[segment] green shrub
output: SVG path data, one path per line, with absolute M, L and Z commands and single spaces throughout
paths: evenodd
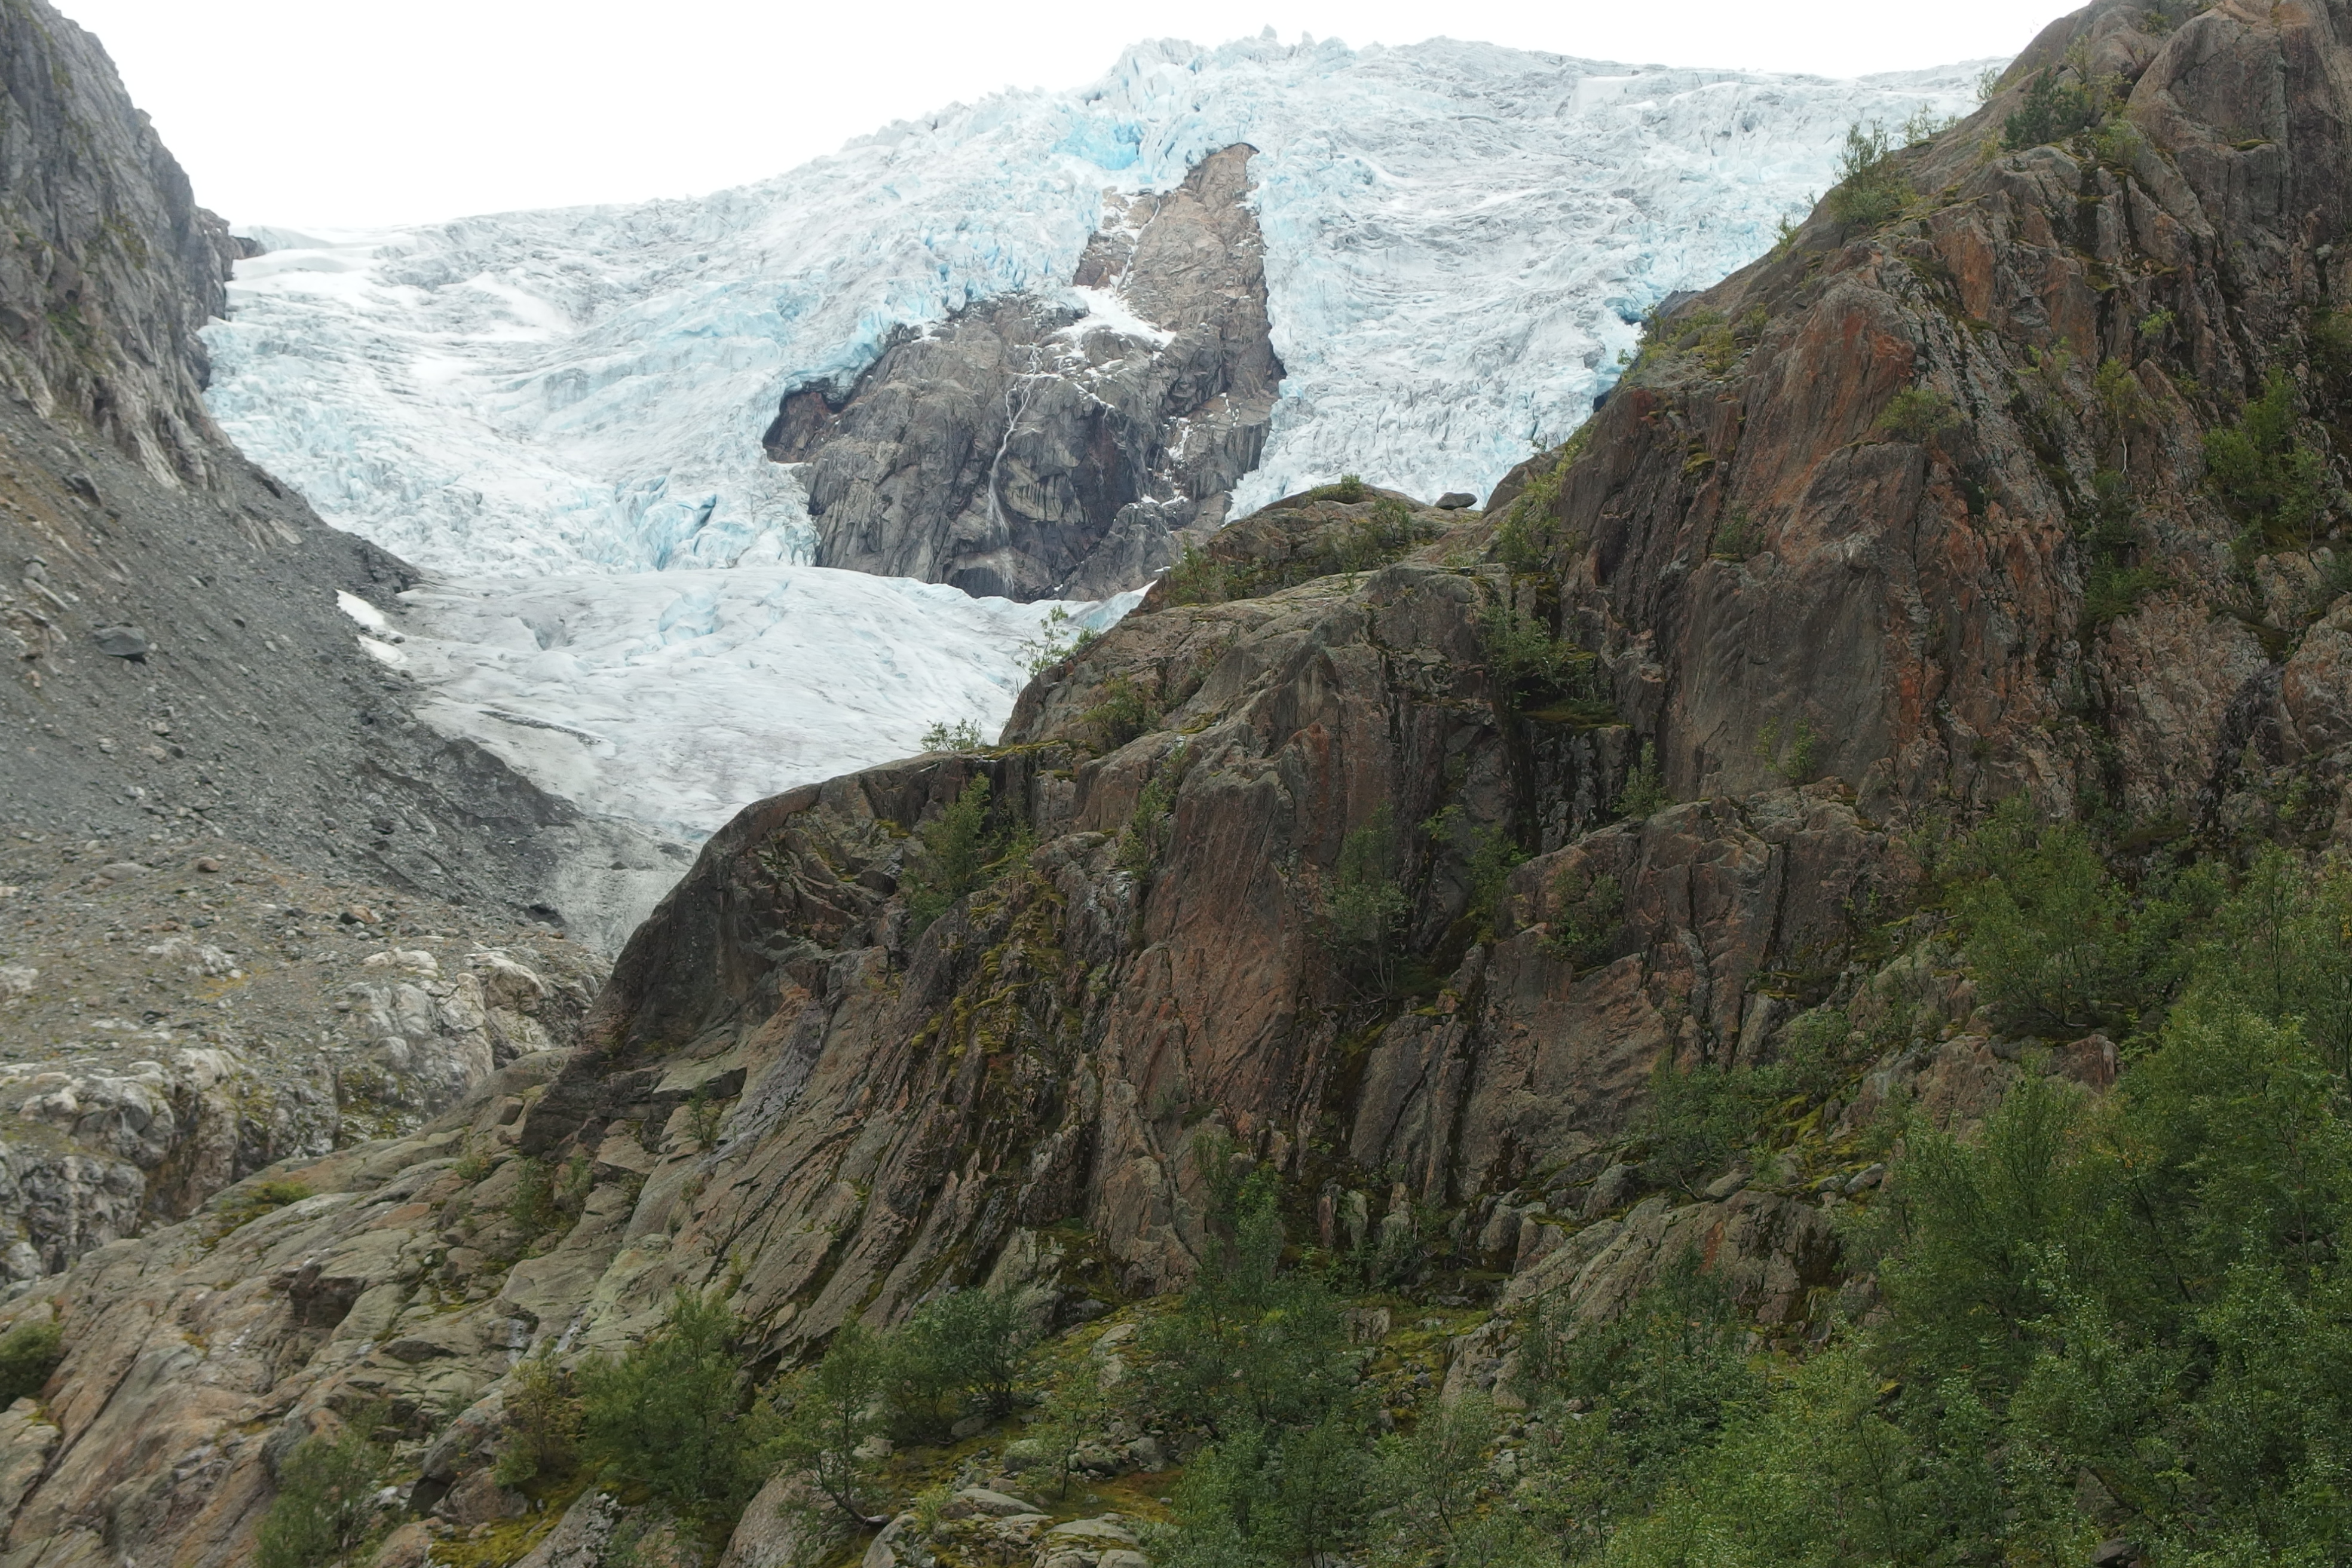
M 518 1182 L 506 1207 L 509 1217 L 532 1234 L 543 1231 L 557 1223 L 558 1215 L 554 1203 L 554 1182 L 551 1169 L 545 1161 L 527 1155 L 518 1163 Z
M 1212 1441 L 1191 1458 L 1172 1502 L 1181 1532 L 1155 1542 L 1156 1559 L 1183 1568 L 1230 1563 L 1295 1562 L 1330 1552 L 1360 1526 L 1370 1462 L 1362 1394 L 1338 1302 L 1320 1280 L 1281 1266 L 1284 1240 L 1275 1174 L 1261 1167 L 1237 1184 L 1220 1181 L 1200 1271 L 1175 1310 L 1153 1321 L 1139 1337 L 1139 1379 L 1150 1409 L 1181 1429 L 1207 1434 Z M 1205 1141 L 1201 1158 L 1213 1171 L 1229 1164 L 1229 1149 Z
M 1513 837 L 1507 825 L 1473 823 L 1459 805 L 1449 806 L 1423 823 L 1423 830 L 1433 842 L 1450 846 L 1461 861 L 1466 898 L 1462 919 L 1481 941 L 1491 938 L 1496 917 L 1511 871 L 1529 858 Z
M 1447 1552 L 1458 1537 L 1477 1525 L 1488 1478 L 1486 1453 L 1502 1433 L 1493 1399 L 1475 1390 L 1424 1412 L 1410 1434 L 1388 1436 L 1379 1446 L 1371 1496 L 1388 1518 L 1384 1529 L 1391 1552 L 1417 1557 L 1430 1552 Z
M 1858 121 L 1849 127 L 1836 166 L 1836 183 L 1827 197 L 1828 211 L 1837 222 L 1849 228 L 1873 231 L 1902 216 L 1914 198 L 1913 189 L 1904 174 L 1885 126 L 1874 123 L 1866 130 Z
M 1272 1429 L 1253 1425 L 1237 1428 L 1198 1452 L 1188 1464 L 1171 1501 L 1180 1530 L 1170 1537 L 1151 1540 L 1158 1560 L 1173 1568 L 1220 1568 L 1330 1562 L 1332 1550 L 1359 1531 L 1371 1464 L 1358 1423 L 1336 1415 L 1310 1426 Z
M 2094 630 L 2136 612 L 2144 599 L 2169 586 L 2170 579 L 2160 570 L 2148 565 L 2127 566 L 2102 563 L 2092 566 L 2086 582 L 2082 612 L 2084 626 Z
M 771 1426 L 765 1411 L 753 1405 L 733 1347 L 734 1319 L 721 1300 L 679 1288 L 662 1323 L 621 1357 L 591 1363 L 580 1371 L 582 1455 L 618 1484 L 640 1486 L 680 1513 L 708 1521 L 731 1518 L 769 1473 L 761 1448 Z
M 565 1226 L 582 1213 L 591 1184 L 591 1166 L 585 1156 L 575 1154 L 560 1168 L 529 1155 L 520 1161 L 517 1186 L 506 1207 L 509 1217 L 534 1237 Z
M 1139 1337 L 1139 1376 L 1151 1410 L 1178 1427 L 1216 1437 L 1312 1427 L 1335 1415 L 1354 1416 L 1357 1397 L 1356 1359 L 1349 1349 L 1339 1303 L 1321 1279 L 1282 1266 L 1285 1240 L 1274 1173 L 1260 1168 L 1215 1203 L 1196 1279 L 1174 1310 L 1152 1321 Z M 1204 1141 L 1204 1165 L 1224 1163 L 1213 1141 Z
M 1819 777 L 1816 757 L 1818 738 L 1807 721 L 1800 719 L 1789 731 L 1785 748 L 1782 744 L 1782 727 L 1779 718 L 1768 720 L 1759 730 L 1752 748 L 1753 753 L 1788 784 L 1800 786 Z
M 2273 371 L 2263 396 L 2247 405 L 2236 425 L 2209 431 L 2203 440 L 2210 484 L 2226 511 L 2245 526 L 2250 542 L 2262 547 L 2283 548 L 2304 543 L 2317 533 L 2336 497 L 2324 457 L 2304 444 L 2299 434 L 2299 410 L 2294 385 L 2283 371 Z
M 1098 752 L 1114 752 L 1151 731 L 1158 721 L 1160 710 L 1151 695 L 1122 674 L 1113 678 L 1104 688 L 1100 700 L 1080 715 L 1080 721 L 1094 728 Z
M 1504 682 L 1555 683 L 1564 672 L 1574 647 L 1555 637 L 1544 617 L 1517 610 L 1506 603 L 1488 605 L 1481 620 L 1482 643 L 1490 666 Z
M 902 879 L 913 933 L 919 934 L 964 898 L 986 884 L 991 868 L 1007 847 L 1009 839 L 990 834 L 990 784 L 984 775 L 974 775 L 938 816 L 919 829 Z
M 380 1524 L 373 1496 L 384 1480 L 387 1458 L 374 1442 L 369 1423 L 354 1420 L 335 1437 L 310 1436 L 295 1447 L 278 1468 L 278 1492 L 257 1533 L 256 1568 L 329 1568 L 330 1564 L 354 1560 Z
M 2071 79 L 2047 68 L 2036 73 L 2019 109 L 2004 118 L 2002 143 L 2006 150 L 2015 151 L 2059 142 L 2096 122 L 2101 113 L 2100 96 L 2075 79 Z
M 1642 745 L 1638 763 L 1629 773 L 1616 799 L 1615 809 L 1622 816 L 1631 820 L 1645 820 L 1674 803 L 1664 785 L 1654 742 L 1644 741 Z
M 1712 558 L 1736 563 L 1746 561 L 1764 549 L 1767 542 L 1764 530 L 1752 522 L 1745 509 L 1734 507 L 1717 527 L 1710 543 L 1709 552 Z
M 1179 561 L 1167 572 L 1167 601 L 1172 605 L 1217 605 L 1233 596 L 1233 574 L 1223 560 L 1188 542 Z
M 1692 1453 L 1706 1448 L 1727 1426 L 1762 1405 L 1767 1387 L 1745 1354 L 1746 1325 L 1723 1283 L 1704 1270 L 1696 1252 L 1680 1251 L 1615 1321 L 1586 1324 L 1538 1357 L 1553 1369 L 1549 1386 L 1531 1389 L 1538 1402 L 1552 1405 L 1559 1436 L 1553 1458 L 1557 1478 L 1548 1502 L 1591 1538 L 1595 1517 L 1636 1515 L 1667 1486 Z M 1582 1401 L 1586 1411 L 1581 1420 L 1560 1420 L 1559 1406 L 1570 1399 Z
M 0 1337 L 0 1410 L 21 1398 L 37 1396 L 62 1359 L 62 1325 L 53 1318 L 19 1321 Z
M 1366 824 L 1345 836 L 1321 910 L 1324 943 L 1350 979 L 1376 995 L 1388 995 L 1394 988 L 1412 903 L 1402 884 L 1402 861 L 1390 810 L 1385 801 Z
M 1963 956 L 1982 996 L 2006 1027 L 2039 1033 L 2076 1034 L 2095 1028 L 2122 1029 L 2162 993 L 2162 981 L 2150 965 L 2142 912 L 2106 868 L 2082 826 L 2072 823 L 2042 821 L 2021 797 L 2012 797 L 1957 852 L 1947 901 L 1961 937 Z
M 1552 908 L 1549 944 L 1578 969 L 1606 962 L 1623 925 L 1623 889 L 1613 874 L 1595 873 L 1583 864 L 1568 864 L 1555 875 L 1550 891 Z
M 1727 1068 L 1703 1062 L 1685 1069 L 1677 1065 L 1672 1048 L 1662 1053 L 1650 1074 L 1648 1100 L 1635 1118 L 1631 1130 L 1648 1152 L 1641 1168 L 1648 1183 L 1695 1196 L 1752 1143 L 1765 1112 L 1780 1096 L 1780 1082 L 1776 1073 L 1748 1067 Z
M 2119 471 L 2101 470 L 2094 476 L 2094 499 L 2087 521 L 2080 535 L 2090 558 L 2086 570 L 2082 617 L 2084 632 L 2094 634 L 2107 623 L 2135 612 L 2143 599 L 2170 584 L 2166 574 L 2151 565 L 2133 563 L 2132 557 L 2144 542 L 2137 523 L 2137 508 L 2128 482 Z
M 1137 801 L 1118 842 L 1116 863 L 1119 868 L 1139 879 L 1148 876 L 1166 848 L 1172 828 L 1173 790 L 1164 778 L 1156 774 L 1139 793 Z
M 517 1364 L 508 1377 L 502 1409 L 506 1435 L 492 1473 L 499 1485 L 513 1489 L 536 1481 L 557 1482 L 572 1473 L 578 1463 L 583 1407 L 570 1373 L 554 1361 L 554 1341 L 543 1341 L 540 1352 Z
M 891 1347 L 853 1319 L 835 1331 L 822 1359 L 790 1380 L 782 1393 L 786 1410 L 770 1452 L 782 1468 L 802 1474 L 847 1520 L 862 1527 L 885 1522 L 869 1511 L 877 1466 L 861 1453 L 882 1422 L 890 1372 Z
M 1353 505 L 1362 501 L 1366 493 L 1366 487 L 1360 476 L 1350 473 L 1343 476 L 1339 481 L 1313 491 L 1311 499 Z
M 706 1079 L 690 1091 L 683 1108 L 686 1113 L 686 1132 L 697 1149 L 706 1151 L 715 1146 L 726 1112 L 726 1104 L 711 1093 L 711 1080 Z
M 982 1289 L 953 1290 L 921 1306 L 888 1341 L 888 1378 L 894 1429 L 903 1440 L 944 1441 L 955 1423 L 968 1413 L 995 1419 L 1010 1412 L 1015 1377 L 1030 1332 L 1013 1297 Z
M 1928 386 L 1909 386 L 1897 392 L 1882 413 L 1875 427 L 1897 440 L 1924 446 L 1931 442 L 1943 431 L 1958 424 L 1961 416 L 1947 396 Z
M 1074 619 L 1065 608 L 1055 605 L 1041 620 L 1037 636 L 1021 642 L 1015 648 L 1031 678 L 1037 678 L 1067 660 L 1097 640 L 1100 634 L 1091 627 L 1078 626 L 1073 629 Z
M 2189 991 L 2202 1005 L 2246 1010 L 2279 1027 L 2296 1022 L 2315 1054 L 2337 1078 L 2352 1080 L 2352 868 L 2332 861 L 2308 870 L 2274 845 L 2258 850 L 2231 894 L 2216 910 L 2189 958 Z
M 1054 1476 L 1057 1499 L 1066 1496 L 1079 1446 L 1103 1430 L 1116 1412 L 1118 1404 L 1111 1389 L 1104 1385 L 1101 1358 L 1087 1354 L 1051 1383 L 1037 1414 L 1024 1428 L 1024 1437 L 1040 1445 L 1051 1460 L 1047 1469 Z
M 2136 370 L 2121 361 L 2111 357 L 2102 361 L 2093 377 L 2093 391 L 2109 426 L 2118 442 L 2124 444 L 2125 458 L 2127 464 L 2129 431 L 2147 421 L 2155 409 Z
M 986 742 L 977 721 L 966 718 L 950 722 L 935 722 L 925 731 L 919 743 L 925 752 L 969 752 L 984 749 Z

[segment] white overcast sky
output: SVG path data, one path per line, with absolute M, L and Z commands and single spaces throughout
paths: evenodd
M 1101 75 L 1128 44 L 1151 35 L 1213 43 L 1261 31 L 1400 45 L 1438 33 L 1595 58 L 1850 75 L 2012 54 L 2064 8 L 2063 0 L 1977 0 L 1937 6 L 1897 0 L 1685 0 L 1633 5 L 1622 0 L 1201 0 L 1150 9 L 1087 0 L 1009 5 L 709 0 L 58 0 L 59 9 L 97 34 L 194 181 L 199 200 L 237 222 L 324 226 L 408 223 L 501 209 L 697 194 L 771 175 L 884 124 L 1009 86 L 1073 88 Z

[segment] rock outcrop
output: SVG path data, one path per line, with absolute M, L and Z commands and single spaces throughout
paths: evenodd
M 1249 147 L 1233 146 L 1204 158 L 1173 192 L 1113 198 L 1073 278 L 1086 312 L 1023 291 L 962 309 L 936 327 L 893 343 L 845 394 L 816 385 L 790 393 L 765 439 L 776 461 L 804 464 L 821 564 L 951 584 L 978 595 L 1097 598 L 1141 584 L 1177 558 L 1183 535 L 1204 533 L 1224 520 L 1230 491 L 1261 455 L 1282 369 L 1270 345 L 1261 237 L 1247 202 Z
M 92 862 L 85 847 L 0 840 L 0 903 L 13 929 L 0 938 L 0 1291 L 20 1295 L 98 1247 L 191 1216 L 221 1189 L 279 1162 L 410 1131 L 436 1118 L 517 1058 L 568 1047 L 604 970 L 596 954 L 546 932 L 450 907 L 398 900 L 383 889 L 336 888 L 211 837 L 202 854 Z
M 2269 10 L 2225 4 L 2170 26 L 2168 14 L 2103 5 L 2053 25 L 2011 66 L 1991 102 L 1960 130 L 1895 153 L 1887 165 L 1917 197 L 1904 222 L 1871 234 L 1826 202 L 1783 250 L 1685 303 L 1653 329 L 1639 365 L 1571 446 L 1523 466 L 1496 493 L 1546 523 L 1564 584 L 1563 627 L 1601 652 L 1614 701 L 1658 747 L 1667 785 L 1679 795 L 1748 791 L 1789 768 L 1801 734 L 1810 769 L 1853 782 L 1874 815 L 1948 802 L 1965 811 L 2021 789 L 2054 809 L 2097 798 L 2144 820 L 2206 821 L 2284 755 L 2278 659 L 2329 603 L 2317 537 L 2265 539 L 2205 480 L 2204 439 L 2282 373 L 2315 415 L 2339 395 L 2326 342 L 2347 291 L 2347 142 L 2338 127 L 2345 19 L 2332 5 Z M 2095 139 L 1999 152 L 2004 124 L 2042 74 L 2117 95 L 2117 111 Z M 2339 474 L 2345 456 L 2316 418 L 2305 432 Z
M 675 1287 L 728 1287 L 764 1358 L 797 1358 L 850 1321 L 894 1321 L 939 1288 L 989 1281 L 1063 1326 L 1192 1277 L 1211 1182 L 1247 1157 L 1282 1173 L 1297 1231 L 1351 1257 L 1444 1243 L 1491 1285 L 1423 1386 L 1492 1383 L 1511 1355 L 1511 1324 L 1475 1319 L 1540 1297 L 1602 1315 L 1681 1253 L 1699 1251 L 1765 1335 L 1797 1343 L 1869 1300 L 1832 1222 L 1885 1173 L 1857 1133 L 1893 1098 L 1965 1127 L 2023 1070 L 2108 1081 L 2115 1047 L 2096 1035 L 2028 1055 L 1913 936 L 1921 855 L 1943 824 L 2016 792 L 2186 825 L 2292 820 L 2315 845 L 2335 833 L 2348 761 L 2340 574 L 2312 521 L 2253 518 L 2203 477 L 2203 441 L 2279 374 L 2330 416 L 2352 59 L 2336 8 L 2216 6 L 2157 36 L 2140 7 L 2103 2 L 2046 32 L 1980 115 L 1878 169 L 1912 198 L 1866 224 L 1837 198 L 1772 256 L 1665 319 L 1588 435 L 1527 468 L 1478 513 L 1336 486 L 1225 529 L 1155 586 L 1142 609 L 1034 681 L 997 748 L 911 759 L 761 802 L 727 826 L 622 954 L 572 1052 L 522 1056 L 428 1129 L 274 1170 L 315 1194 L 232 1226 L 257 1188 L 234 1189 L 190 1222 L 96 1249 L 25 1312 L 57 1312 L 67 1354 L 38 1410 L 1 1431 L 0 1479 L 23 1489 L 5 1561 L 236 1561 L 269 1497 L 272 1457 L 360 1406 L 387 1410 L 408 1508 L 448 1515 L 479 1472 L 515 1352 L 601 1353 L 651 1327 Z M 1827 1000 L 1845 1008 L 1859 1059 L 1814 1121 L 1814 1157 L 1663 1183 L 1623 1139 L 1658 1064 L 1770 1060 L 1794 1012 Z M 2134 129 L 2004 153 L 1988 145 L 2041 70 L 2112 78 Z M 2299 424 L 2305 475 L 2341 468 L 2332 424 Z M 740 1562 L 787 1548 L 772 1519 L 738 1535 Z M 1391 1336 L 1385 1308 L 1363 1310 L 1361 1338 Z

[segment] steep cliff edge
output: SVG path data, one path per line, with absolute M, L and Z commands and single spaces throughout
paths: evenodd
M 1262 238 L 1247 202 L 1250 147 L 1232 146 L 1202 159 L 1172 192 L 1112 200 L 1072 279 L 1087 313 L 1023 292 L 958 310 L 938 327 L 891 346 L 843 398 L 814 386 L 787 395 L 765 441 L 777 462 L 804 462 L 820 564 L 944 582 L 982 596 L 1097 598 L 1139 586 L 1175 560 L 1181 535 L 1223 522 L 1232 489 L 1259 460 L 1282 371 L 1270 345 Z
M 2107 824 L 2124 858 L 2167 842 L 2333 841 L 2352 725 L 2338 570 L 2335 352 L 2352 56 L 2340 7 L 2219 8 L 2183 18 L 2105 3 L 2045 32 L 1979 116 L 1914 148 L 1873 150 L 1785 248 L 1659 321 L 1622 389 L 1570 448 L 1536 459 L 1475 515 L 1340 487 L 1278 503 L 1183 554 L 1135 616 L 1044 673 L 993 749 L 917 758 L 767 800 L 737 817 L 628 945 L 567 1060 L 523 1062 L 431 1131 L 281 1172 L 316 1194 L 257 1218 L 235 1205 L 91 1256 L 54 1293 L 67 1358 L 8 1450 L 28 1482 L 5 1542 L 10 1562 L 237 1559 L 298 1438 L 379 1408 L 406 1502 L 463 1531 L 508 1507 L 486 1468 L 515 1352 L 615 1351 L 658 1322 L 674 1286 L 725 1287 L 762 1364 L 801 1356 L 852 1321 L 893 1321 L 942 1286 L 1028 1287 L 1058 1325 L 1193 1278 L 1225 1142 L 1280 1177 L 1298 1237 L 1346 1253 L 1381 1234 L 1441 1258 L 1429 1310 L 1478 1314 L 1552 1299 L 1602 1315 L 1696 1248 L 1766 1343 L 1800 1348 L 1872 1300 L 1832 1219 L 1884 1173 L 1861 1132 L 1879 1106 L 1906 1094 L 1932 1124 L 1971 1126 L 2026 1072 L 2110 1082 L 2116 1047 L 2093 1031 L 2009 1038 L 1919 914 L 1923 861 L 1948 826 L 2013 795 Z M 1772 1061 L 1817 1004 L 1855 1051 L 1771 1167 L 1656 1176 L 1628 1138 L 1659 1069 Z M 1449 1340 L 1451 1383 L 1494 1384 L 1518 1330 L 1502 1316 Z M 2123 107 L 2042 133 L 2054 89 L 2097 83 Z M 527 1203 L 556 1170 L 577 1175 L 563 1205 Z

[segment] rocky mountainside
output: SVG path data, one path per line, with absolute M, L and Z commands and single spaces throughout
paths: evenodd
M 364 650 L 337 595 L 387 595 L 414 579 L 402 561 L 321 523 L 301 500 L 238 454 L 205 412 L 203 324 L 221 314 L 234 245 L 127 97 L 98 42 L 45 5 L 0 5 L 0 205 L 9 227 L 0 256 L 0 1275 L 19 1290 L 116 1237 L 185 1216 L 226 1184 L 280 1159 L 425 1122 L 511 1057 L 565 1042 L 604 964 L 556 936 L 569 913 L 583 935 L 618 944 L 602 921 L 619 885 L 665 874 L 635 834 L 590 821 L 473 745 L 445 740 L 411 721 L 409 684 Z M 365 968 L 370 954 L 425 952 L 428 931 L 461 944 L 446 974 Z M 516 965 L 504 1003 L 480 990 L 499 963 Z
M 222 313 L 234 245 L 221 222 L 194 204 L 185 177 L 127 98 L 98 42 L 37 0 L 15 0 L 5 8 L 7 117 L 0 131 L 0 197 L 13 228 L 0 274 L 0 367 L 9 396 L 0 406 L 0 639 L 12 668 L 2 696 L 12 738 L 0 755 L 7 821 L 126 835 L 198 821 L 321 868 L 339 866 L 435 896 L 556 915 L 558 901 L 593 920 L 603 889 L 564 886 L 566 862 L 604 863 L 636 853 L 632 834 L 608 835 L 472 745 L 446 742 L 407 721 L 402 681 L 363 653 L 335 595 L 387 596 L 415 580 L 403 562 L 320 523 L 304 502 L 239 456 L 215 426 L 201 399 L 208 362 L 196 329 Z
M 1262 237 L 1248 203 L 1250 147 L 1233 146 L 1204 158 L 1172 192 L 1113 197 L 1071 280 L 1090 313 L 1020 292 L 966 308 L 886 351 L 843 399 L 816 385 L 787 395 L 765 444 L 778 462 L 808 462 L 808 510 L 817 531 L 817 563 L 951 584 L 979 597 L 1098 599 L 1141 585 L 1177 559 L 1177 535 L 1222 523 L 1234 487 L 1258 463 L 1283 369 L 1269 342 Z
M 667 1525 L 624 1478 L 533 1490 L 493 1464 L 531 1433 L 551 1366 L 583 1369 L 677 1321 L 674 1290 L 720 1290 L 761 1375 L 968 1285 L 1009 1294 L 1101 1367 L 1221 1255 L 1212 1220 L 1245 1169 L 1318 1256 L 1391 1260 L 1348 1318 L 1383 1422 L 1434 1413 L 1438 1392 L 1510 1394 L 1542 1323 L 1604 1321 L 1695 1253 L 1759 1351 L 1789 1361 L 1885 1306 L 1868 1247 L 1894 1142 L 1975 1129 L 2016 1085 L 2114 1083 L 2113 999 L 2023 1022 L 1989 994 L 2015 977 L 1958 952 L 1937 895 L 1954 837 L 2004 798 L 2097 828 L 2125 867 L 2339 843 L 2352 712 L 2338 547 L 2352 321 L 2343 310 L 2352 19 L 2340 5 L 2171 8 L 2104 0 L 2045 30 L 1975 116 L 1902 147 L 1857 137 L 1840 185 L 1780 250 L 1650 323 L 1637 362 L 1591 426 L 1465 513 L 1349 484 L 1282 500 L 1183 553 L 1136 613 L 1040 675 L 995 748 L 919 757 L 775 796 L 738 816 L 626 946 L 567 1057 L 523 1057 L 424 1131 L 281 1166 L 183 1224 L 99 1249 L 14 1316 L 61 1325 L 63 1359 L 0 1453 L 11 1563 L 243 1561 L 303 1439 L 381 1418 L 386 1562 L 620 1563 Z M 1135 1568 L 1128 1523 L 989 1485 L 1038 1450 L 999 1413 L 907 1468 L 865 1563 L 996 1561 Z M 1736 1140 L 1664 1149 L 1680 1086 L 1771 1066 L 1809 1077 L 1767 1159 Z M 2065 1466 L 2065 1561 L 2138 1561 L 2144 1496 Z M 1084 1429 L 1087 1473 L 1148 1511 L 1167 1436 L 1097 1414 Z M 792 1471 L 740 1513 L 727 1562 L 790 1561 Z M 1874 1373 L 1841 1434 L 1906 1395 Z M 1930 1387 L 1940 1421 L 1966 1415 L 1961 1380 Z

